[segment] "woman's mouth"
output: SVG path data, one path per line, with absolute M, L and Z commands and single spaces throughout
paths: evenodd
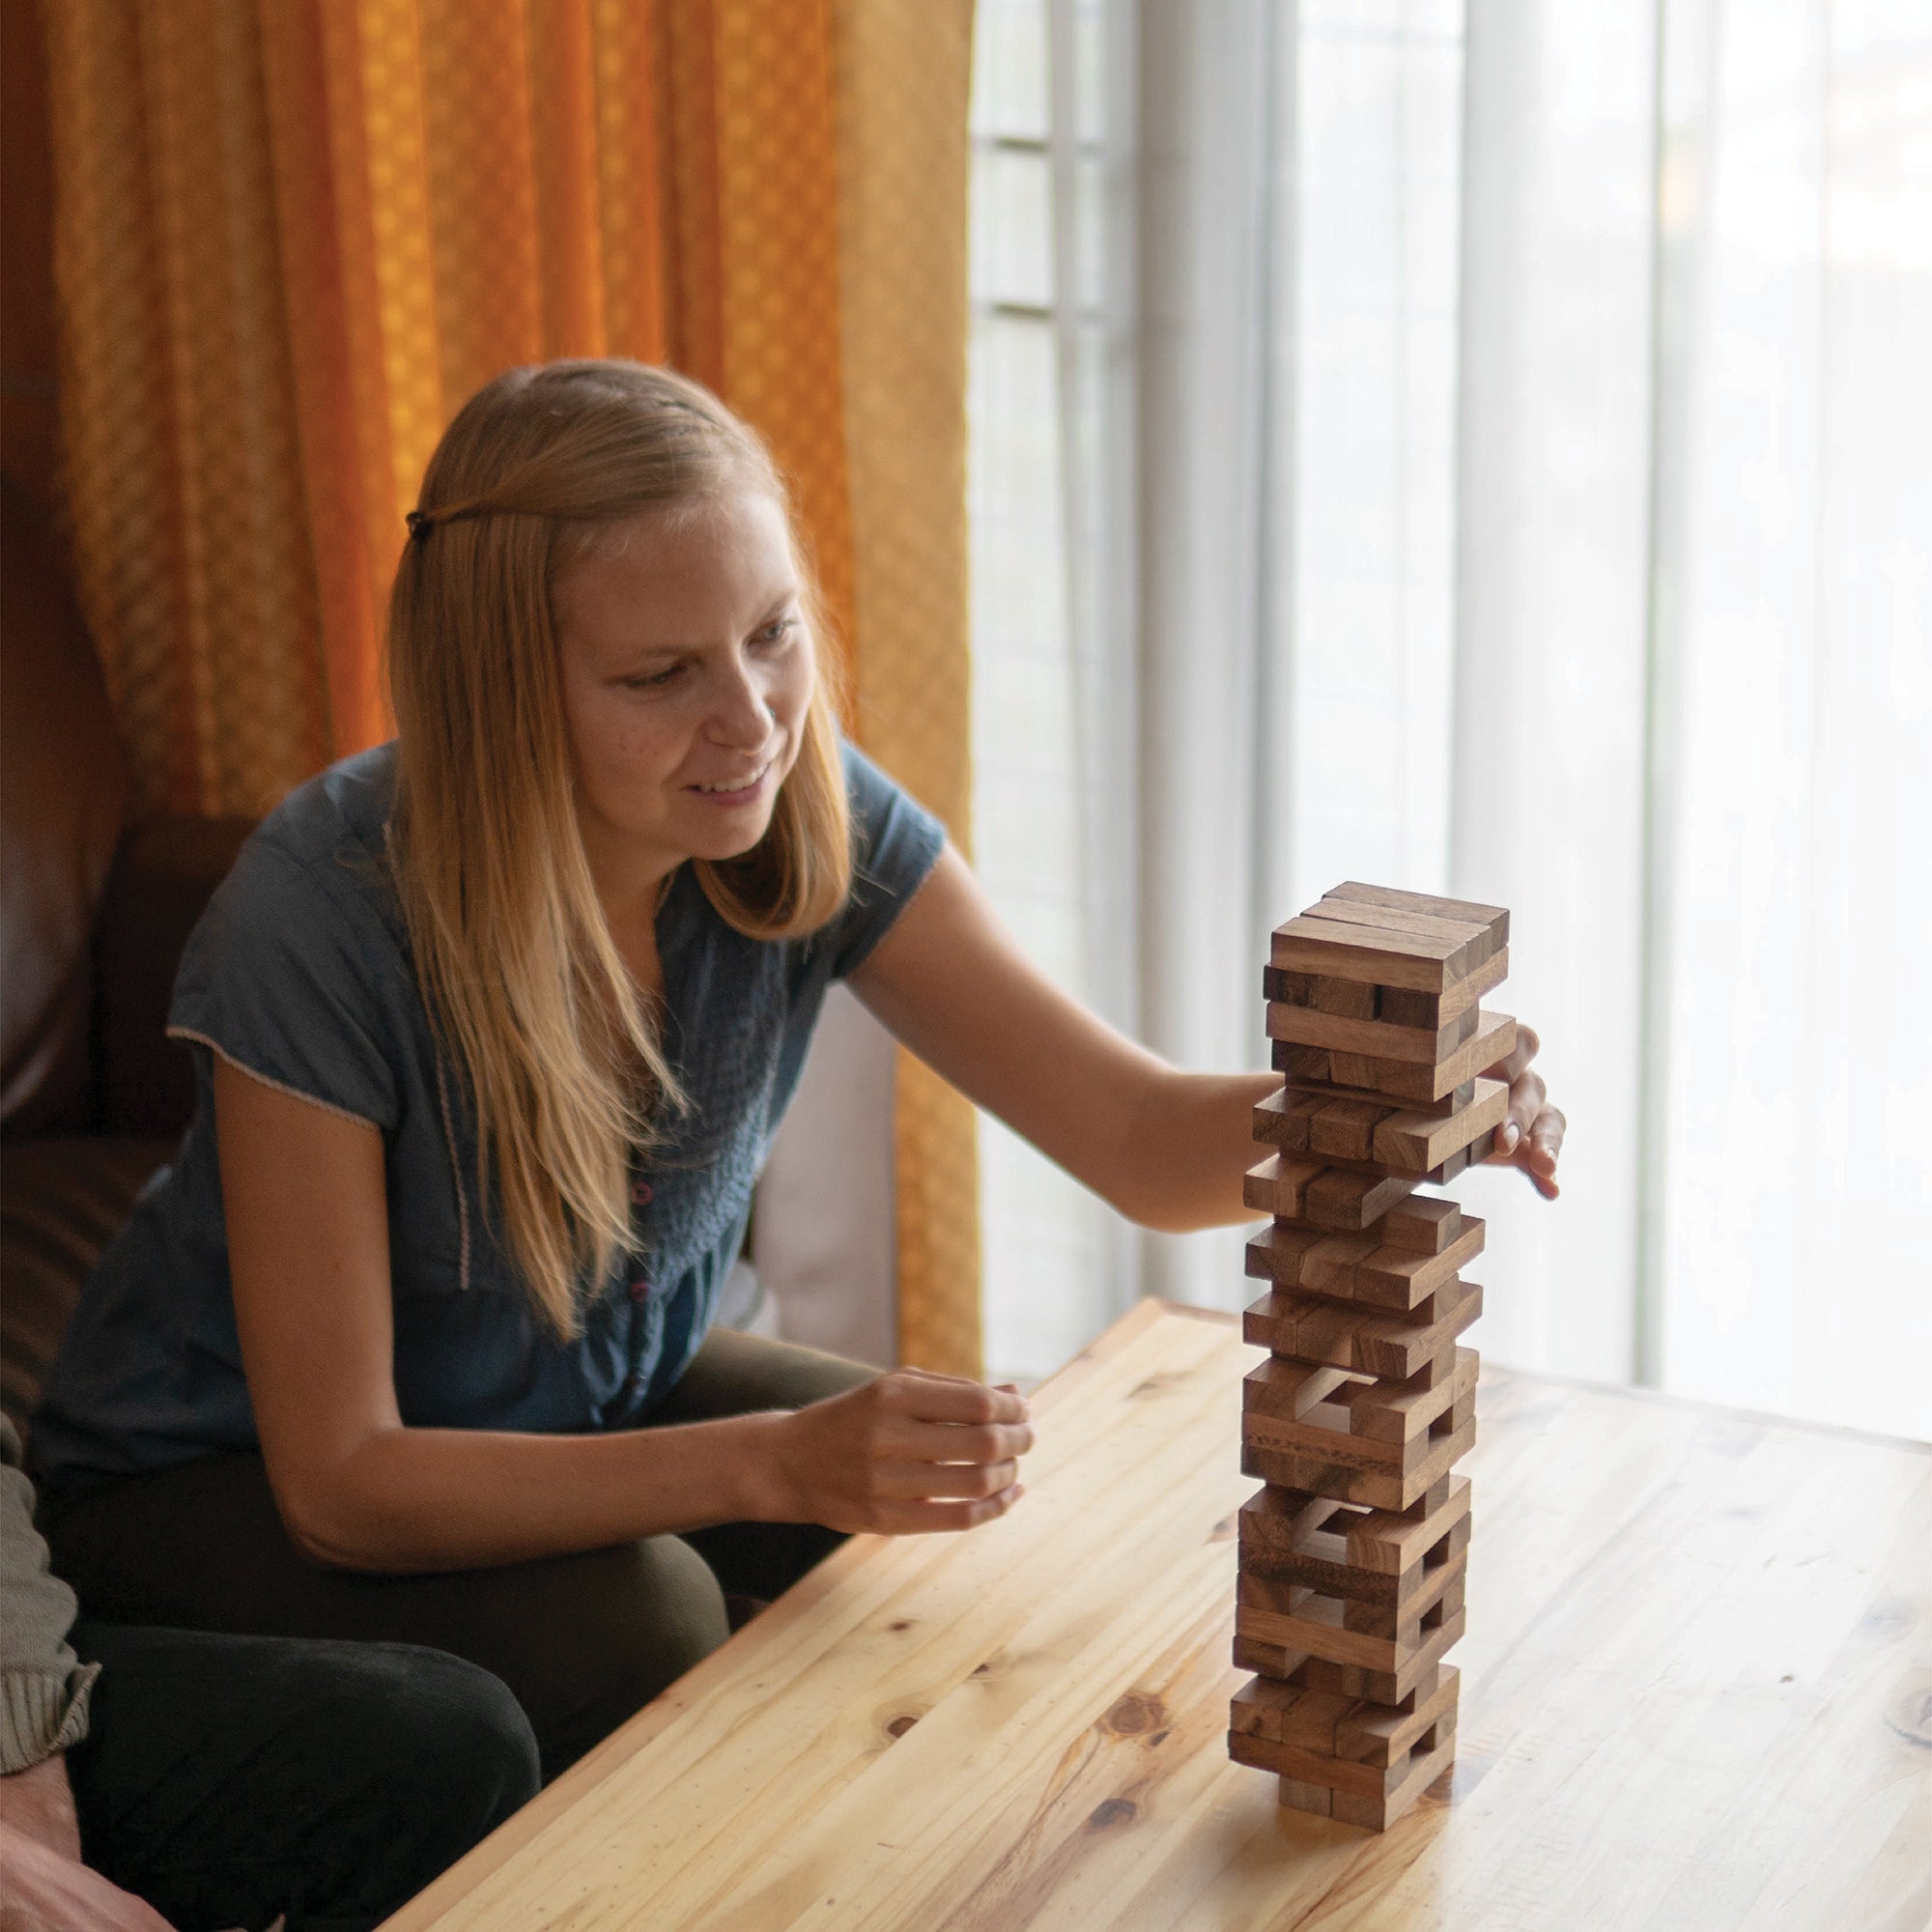
M 715 784 L 698 784 L 687 787 L 707 803 L 723 808 L 733 808 L 755 802 L 775 765 L 775 759 L 768 759 L 761 767 L 746 778 Z

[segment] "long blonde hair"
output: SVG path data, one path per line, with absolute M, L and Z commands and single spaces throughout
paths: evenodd
M 477 1184 L 487 1202 L 493 1176 L 504 1237 L 533 1300 L 559 1338 L 576 1333 L 584 1288 L 602 1282 L 630 1240 L 630 1151 L 662 1144 L 664 1116 L 685 1104 L 652 1013 L 614 947 L 581 839 L 552 606 L 554 572 L 613 524 L 746 486 L 770 492 L 791 516 L 781 478 L 758 437 L 702 386 L 664 370 L 622 360 L 574 360 L 507 372 L 471 397 L 449 426 L 428 467 L 391 595 L 386 657 L 401 743 L 390 853 L 418 979 L 440 1045 L 467 1080 L 478 1135 Z M 801 935 L 825 924 L 845 901 L 852 877 L 847 809 L 838 747 L 832 652 L 822 649 L 802 745 L 759 845 L 732 862 L 691 862 L 711 905 L 738 931 L 767 940 Z M 810 618 L 819 613 L 794 523 Z

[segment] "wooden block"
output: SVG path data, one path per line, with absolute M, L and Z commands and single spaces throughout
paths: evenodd
M 1231 1697 L 1229 1729 L 1232 1735 L 1288 1747 L 1341 1762 L 1384 1769 L 1403 1764 L 1416 1743 L 1436 1724 L 1456 1712 L 1460 1695 L 1460 1673 L 1452 1666 L 1443 1666 L 1432 1688 L 1414 1692 L 1394 1707 L 1308 1690 L 1258 1676 L 1249 1678 Z
M 1246 1250 L 1246 1272 L 1251 1278 L 1274 1280 L 1290 1287 L 1299 1286 L 1305 1252 L 1329 1237 L 1322 1232 L 1278 1219 L 1267 1229 L 1249 1240 Z
M 1270 963 L 1280 969 L 1440 993 L 1467 975 L 1471 968 L 1470 951 L 1480 935 L 1478 929 L 1439 922 L 1435 931 L 1417 933 L 1301 915 L 1275 928 L 1271 941 Z
M 1476 1029 L 1479 1009 L 1472 1005 L 1456 1017 L 1435 1028 L 1416 1028 L 1342 1015 L 1315 1009 L 1268 1002 L 1264 1022 L 1269 1038 L 1343 1052 L 1434 1065 L 1468 1039 Z
M 1384 1632 L 1350 1628 L 1347 1600 L 1309 1590 L 1300 1592 L 1292 1610 L 1267 1607 L 1236 1598 L 1236 1634 L 1286 1650 L 1305 1652 L 1310 1659 L 1397 1678 L 1434 1634 L 1462 1611 L 1461 1599 L 1448 1603 L 1467 1565 L 1465 1548 L 1444 1562 L 1424 1571 L 1424 1586 L 1406 1606 L 1383 1614 Z
M 1489 1138 L 1508 1114 L 1509 1089 L 1505 1082 L 1476 1079 L 1471 1103 L 1445 1118 L 1400 1112 L 1383 1115 L 1371 1128 L 1372 1159 L 1404 1171 L 1429 1171 L 1447 1161 L 1452 1155 L 1480 1144 L 1487 1153 Z M 1327 1105 L 1364 1107 L 1366 1103 L 1331 1102 Z
M 1331 1079 L 1331 1057 L 1326 1049 L 1297 1045 L 1288 1042 L 1274 1042 L 1271 1049 L 1272 1065 L 1293 1079 L 1326 1083 Z
M 1510 916 L 1507 909 L 1482 903 L 1418 894 L 1356 881 L 1346 881 L 1323 895 L 1328 900 L 1351 900 L 1482 926 L 1492 936 L 1492 948 L 1506 947 L 1509 937 Z
M 1439 1254 L 1418 1254 L 1382 1244 L 1374 1246 L 1368 1255 L 1357 1258 L 1343 1287 L 1318 1286 L 1304 1262 L 1299 1282 L 1283 1284 L 1398 1312 L 1413 1312 L 1484 1250 L 1487 1225 L 1479 1218 L 1470 1217 L 1457 1239 Z M 1358 1238 L 1372 1241 L 1372 1235 Z
M 1426 1305 L 1434 1319 L 1422 1323 L 1394 1312 L 1373 1311 L 1287 1290 L 1273 1290 L 1250 1305 L 1243 1317 L 1244 1339 L 1282 1356 L 1406 1379 L 1443 1352 L 1481 1315 L 1482 1286 L 1459 1281 L 1446 1284 Z
M 1279 1780 L 1279 1796 L 1281 1804 L 1310 1815 L 1332 1816 L 1332 1793 L 1324 1787 L 1283 1776 Z
M 1304 909 L 1301 917 L 1313 923 L 1328 923 L 1360 929 L 1374 944 L 1394 936 L 1431 941 L 1445 949 L 1445 955 L 1462 963 L 1450 976 L 1458 979 L 1484 963 L 1496 949 L 1490 929 L 1478 923 L 1448 919 L 1350 899 L 1326 897 Z
M 1380 1104 L 1400 1111 L 1444 1117 L 1470 1103 L 1474 1096 L 1473 1079 L 1440 1097 L 1427 1099 L 1380 1094 L 1371 1090 L 1345 1087 L 1326 1080 L 1320 1081 L 1290 1075 L 1289 1094 L 1297 1096 L 1353 1099 Z M 1287 1050 L 1279 1041 L 1270 1046 L 1277 1070 L 1285 1070 L 1279 1063 Z
M 1243 1192 L 1244 1203 L 1256 1211 L 1292 1219 L 1303 1215 L 1307 1189 L 1331 1172 L 1322 1163 L 1298 1160 L 1273 1153 L 1246 1172 Z
M 1449 1532 L 1411 1575 L 1412 1587 L 1393 1605 L 1345 1599 L 1343 1623 L 1346 1629 L 1393 1640 L 1399 1637 L 1420 1611 L 1425 1613 L 1438 1604 L 1445 1606 L 1445 1614 L 1463 1607 L 1470 1526 L 1466 1518 Z
M 1413 1590 L 1405 1580 L 1419 1573 L 1429 1554 L 1458 1524 L 1470 1520 L 1472 1487 L 1467 1477 L 1455 1474 L 1405 1512 L 1366 1509 L 1288 1490 L 1265 1488 L 1242 1504 L 1237 1516 L 1237 1553 L 1241 1566 L 1273 1567 L 1271 1572 L 1338 1595 L 1359 1597 L 1362 1601 L 1394 1603 Z M 1298 1565 L 1309 1566 L 1304 1577 L 1294 1569 Z
M 1462 1233 L 1462 1212 L 1457 1202 L 1430 1196 L 1412 1195 L 1387 1212 L 1377 1228 L 1365 1232 L 1378 1236 L 1383 1245 L 1428 1254 L 1439 1254 L 1456 1240 Z
M 1267 1001 L 1357 1020 L 1374 1021 L 1378 1015 L 1378 988 L 1371 983 L 1312 974 L 1280 972 L 1271 967 L 1264 968 L 1264 995 Z
M 1310 1122 L 1314 1113 L 1328 1102 L 1328 1095 L 1304 1094 L 1286 1086 L 1257 1104 L 1253 1111 L 1253 1138 L 1288 1153 L 1305 1154 L 1309 1151 Z
M 1458 1017 L 1507 978 L 1508 949 L 1502 948 L 1463 979 L 1440 993 L 1395 987 L 1377 988 L 1377 1017 L 1397 1025 L 1435 1029 Z
M 1354 1382 L 1349 1372 L 1327 1365 L 1314 1365 L 1271 1357 L 1244 1378 L 1243 1407 L 1291 1423 L 1319 1405 L 1324 1405 L 1335 1392 Z
M 1352 1097 L 1425 1102 L 1439 1099 L 1506 1059 L 1517 1043 L 1514 1017 L 1481 1010 L 1475 1034 L 1445 1060 L 1431 1066 L 1331 1051 L 1325 1054 L 1326 1071 L 1306 1068 L 1301 1077 L 1350 1090 Z M 1289 1055 L 1317 1053 L 1322 1050 L 1275 1042 L 1271 1055 L 1278 1069 L 1293 1074 L 1295 1069 L 1283 1065 Z
M 1481 1357 L 1474 1349 L 1455 1347 L 1449 1375 L 1438 1378 L 1433 1374 L 1434 1362 L 1406 1380 L 1346 1378 L 1332 1385 L 1320 1401 L 1345 1408 L 1351 1435 L 1411 1449 L 1419 1440 L 1432 1433 L 1439 1436 L 1453 1434 L 1471 1420 Z M 1303 1365 L 1283 1364 L 1291 1370 Z
M 1349 1232 L 1360 1232 L 1413 1191 L 1414 1179 L 1406 1177 L 1366 1175 L 1332 1167 L 1305 1183 L 1298 1213 L 1314 1225 Z
M 1440 1435 L 1425 1434 L 1400 1444 L 1357 1435 L 1341 1427 L 1326 1427 L 1322 1416 L 1333 1405 L 1318 1404 L 1300 1422 L 1288 1422 L 1267 1414 L 1243 1411 L 1241 1471 L 1272 1484 L 1396 1511 L 1409 1507 L 1473 1447 L 1476 1433 L 1473 1416 L 1459 1432 Z
M 1403 1700 L 1436 1668 L 1445 1653 L 1459 1640 L 1465 1627 L 1465 1610 L 1446 1611 L 1440 1624 L 1426 1633 L 1420 1648 L 1394 1673 L 1350 1664 L 1340 1664 L 1287 1645 L 1264 1640 L 1237 1631 L 1230 1653 L 1236 1667 L 1319 1690 L 1393 1705 Z
M 1352 1100 L 1326 1100 L 1307 1117 L 1310 1157 L 1336 1157 L 1366 1161 L 1376 1158 L 1374 1149 L 1382 1122 L 1404 1117 L 1384 1104 Z
M 1411 1752 L 1400 1780 L 1378 1797 L 1338 1792 L 1331 1795 L 1329 1817 L 1378 1832 L 1386 1831 L 1414 1806 L 1425 1791 L 1454 1765 L 1455 1728 L 1452 1715 L 1426 1733 L 1424 1742 Z

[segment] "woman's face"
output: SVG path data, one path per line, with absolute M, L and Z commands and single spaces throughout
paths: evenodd
M 579 810 L 587 851 L 599 879 L 658 878 L 687 858 L 728 859 L 750 850 L 767 830 L 779 787 L 798 756 L 814 682 L 814 647 L 801 607 L 801 584 L 783 512 L 769 493 L 746 488 L 669 514 L 653 512 L 603 534 L 593 551 L 563 565 L 552 586 L 564 705 L 579 782 Z

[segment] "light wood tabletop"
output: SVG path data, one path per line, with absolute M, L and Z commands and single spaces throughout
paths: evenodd
M 1233 1319 L 1144 1302 L 1038 1392 L 1027 1494 L 1009 1518 L 960 1537 L 854 1540 L 389 1920 L 393 1932 L 572 1932 L 1089 1928 L 1468 1928 L 1473 1932 L 1669 1927 L 1671 1932 L 1924 1932 L 1932 1909 L 1932 1449 L 1484 1368 L 1474 1484 L 1458 1763 L 1412 1813 L 1383 1835 L 1277 1807 L 1274 1778 L 1227 1758 L 1236 1507 L 1257 1486 L 1239 1473 L 1240 1378 L 1257 1359 Z

